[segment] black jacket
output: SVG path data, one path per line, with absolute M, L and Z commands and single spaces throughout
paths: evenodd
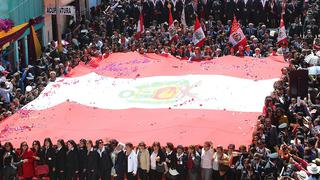
M 79 165 L 78 152 L 75 150 L 70 150 L 72 151 L 68 151 L 66 157 L 66 171 L 69 172 L 74 173 L 75 171 L 79 171 Z
M 168 168 L 175 169 L 176 169 L 177 163 L 177 159 L 176 152 L 172 151 L 171 154 L 166 154 L 166 158 L 171 162 L 167 162 Z
M 1 177 L 5 180 L 18 180 L 19 178 L 17 176 L 17 169 L 11 166 L 5 166 L 2 171 L 3 171 L 2 173 L 3 177 Z
M 159 156 L 160 157 L 160 161 L 158 162 L 159 161 L 156 162 L 158 166 L 159 165 L 162 164 L 165 160 L 166 157 L 164 153 L 160 150 L 159 149 L 157 156 L 155 157 Z M 154 152 L 149 151 L 151 152 L 150 155 Z
M 114 167 L 116 172 L 116 174 L 121 176 L 125 174 L 126 170 L 126 156 L 124 152 L 122 151 L 121 151 L 117 154 L 115 163 Z
M 79 170 L 81 171 L 86 168 L 87 154 L 87 149 L 85 148 L 81 148 L 78 150 L 79 158 Z
M 99 159 L 99 155 L 97 151 L 95 150 L 87 152 L 86 159 L 86 167 L 85 167 L 87 172 L 96 172 L 98 171 Z
M 43 148 L 40 153 L 40 159 L 42 159 L 44 163 L 48 165 L 51 168 L 55 166 L 55 155 L 56 157 L 55 150 L 51 147 L 47 149 L 45 148 Z
M 61 150 L 56 150 L 55 155 L 55 167 L 57 172 L 64 171 L 66 170 L 66 149 L 64 148 L 59 149 Z
M 113 167 L 113 163 L 111 158 L 110 151 L 108 148 L 104 148 L 106 149 L 102 152 L 101 157 L 99 153 L 99 170 L 102 171 L 107 171 L 107 172 L 111 171 L 112 167 Z
M 188 159 L 187 154 L 183 153 L 183 155 L 178 157 L 177 158 L 177 166 L 176 168 L 180 175 L 181 174 L 186 174 L 187 172 L 187 163 Z

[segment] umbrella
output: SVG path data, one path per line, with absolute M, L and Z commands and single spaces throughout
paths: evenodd
M 311 66 L 313 67 L 309 67 L 308 70 L 309 75 L 316 75 L 320 74 L 320 66 Z

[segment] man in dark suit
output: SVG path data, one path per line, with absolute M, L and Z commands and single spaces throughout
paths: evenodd
M 93 148 L 93 145 L 91 140 L 89 140 L 86 144 L 88 150 L 86 155 L 87 157 L 87 161 L 85 167 L 87 180 L 94 180 L 98 179 L 98 171 L 99 155 L 97 151 Z
M 273 125 L 271 124 L 271 120 L 270 118 L 266 118 L 265 123 L 265 129 L 266 133 L 265 131 L 266 136 L 265 141 L 268 149 L 272 150 L 278 143 L 278 137 L 277 128 Z
M 249 23 L 248 28 L 246 28 L 245 34 L 249 36 L 247 37 L 251 37 L 252 35 L 256 36 L 257 34 L 257 30 L 258 29 L 254 28 L 254 24 L 253 23 Z
M 253 14 L 253 19 L 252 23 L 256 24 L 257 25 L 261 22 L 263 11 L 263 6 L 261 2 L 261 0 L 253 0 L 253 2 L 251 10 Z
M 113 163 L 111 157 L 111 153 L 109 148 L 105 146 L 102 140 L 99 140 L 98 143 L 98 148 L 97 152 L 99 153 L 99 159 L 98 163 L 99 167 L 99 178 L 101 178 L 101 180 L 110 180 L 111 178 L 111 170 L 113 166 Z
M 158 23 L 159 24 L 161 24 L 168 21 L 169 14 L 168 3 L 170 3 L 173 7 L 172 2 L 168 2 L 167 0 L 160 0 L 156 2 L 155 11 L 155 16 Z
M 147 28 L 152 25 L 154 14 L 154 7 L 155 9 L 153 2 L 152 2 L 149 0 L 144 0 L 142 4 L 143 8 L 144 24 Z
M 234 12 L 237 18 L 238 19 L 243 21 L 244 20 L 243 18 L 244 2 L 243 0 L 235 0 L 235 7 Z
M 125 154 L 123 150 L 124 149 L 124 145 L 120 143 L 120 145 L 119 143 L 115 150 L 116 152 L 116 158 L 114 166 L 117 177 L 116 175 L 115 180 L 124 180 L 124 178 L 126 170 L 126 158 Z
M 225 5 L 225 15 L 226 21 L 231 20 L 233 20 L 235 10 L 236 6 L 235 2 L 233 1 L 235 0 L 226 0 L 224 1 Z
M 185 6 L 185 10 L 186 22 L 188 26 L 192 26 L 194 25 L 195 17 L 197 14 L 198 18 L 201 18 L 202 6 L 201 2 L 198 0 L 190 0 L 185 2 L 186 3 Z
M 243 19 L 242 17 L 243 23 L 244 25 L 249 24 L 247 23 L 252 22 L 253 18 L 252 17 L 252 0 L 244 0 L 243 7 Z

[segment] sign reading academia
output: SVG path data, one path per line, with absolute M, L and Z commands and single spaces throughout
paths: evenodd
M 64 7 L 60 7 L 60 15 L 75 15 L 75 7 L 73 6 L 62 6 Z M 52 15 L 56 14 L 56 7 L 46 7 L 46 14 L 54 14 Z

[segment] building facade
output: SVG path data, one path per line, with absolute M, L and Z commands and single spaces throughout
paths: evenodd
M 41 16 L 44 17 L 43 23 L 35 25 L 35 29 L 41 44 L 45 48 L 49 42 L 53 41 L 57 41 L 57 26 L 56 15 L 52 14 L 48 14 L 47 9 L 48 8 L 56 7 L 57 1 L 60 7 L 71 6 L 75 8 L 75 12 L 74 15 L 60 15 L 60 29 L 63 34 L 67 28 L 68 24 L 72 18 L 81 20 L 80 19 L 83 14 L 86 18 L 89 14 L 90 8 L 94 7 L 100 4 L 101 0 L 1 0 L 0 11 L 0 18 L 13 20 L 15 26 L 17 26 L 27 22 L 31 19 Z M 34 58 L 30 58 L 30 53 L 31 48 L 29 48 L 30 34 L 29 28 L 24 34 L 15 41 L 10 43 L 5 46 L 0 48 L 8 52 L 4 58 L 9 62 L 12 70 L 20 70 L 28 65 L 33 63 L 35 60 Z
M 9 19 L 14 22 L 14 26 L 22 24 L 29 21 L 30 19 L 45 15 L 44 14 L 44 0 L 1 0 L 0 11 L 0 18 Z M 25 67 L 29 64 L 29 56 L 30 50 L 29 45 L 30 37 L 29 39 L 30 33 L 29 29 L 15 41 L 1 48 L 7 52 L 6 58 L 4 56 L 10 65 L 10 69 L 14 69 L 18 70 Z M 34 26 L 37 33 L 39 39 L 42 45 L 46 45 L 45 36 L 45 23 L 41 23 Z

